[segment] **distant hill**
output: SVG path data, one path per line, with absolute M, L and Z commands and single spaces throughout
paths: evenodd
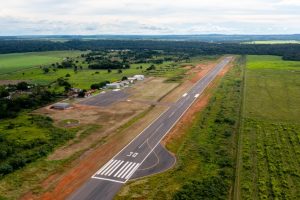
M 44 35 L 38 36 L 40 35 L 30 36 L 0 36 L 0 40 L 45 40 L 58 41 L 79 40 L 158 40 L 179 41 L 191 41 L 214 42 L 249 42 L 253 41 L 284 40 L 293 40 L 300 41 L 300 34 L 286 35 L 233 35 L 211 34 L 205 34 L 203 35 Z

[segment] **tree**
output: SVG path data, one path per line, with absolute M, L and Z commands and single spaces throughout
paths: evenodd
M 86 90 L 82 90 L 78 93 L 78 97 L 83 98 L 85 97 Z
M 155 65 L 152 64 L 151 66 L 146 69 L 147 71 L 154 70 L 156 69 Z
M 75 64 L 74 66 L 74 72 L 76 73 L 78 70 L 78 68 Z
M 9 92 L 3 87 L 0 87 L 0 98 L 1 98 L 9 96 Z
M 44 67 L 43 70 L 45 74 L 49 73 L 49 71 L 50 71 L 48 67 Z
M 129 79 L 125 76 L 123 76 L 122 79 L 122 81 L 128 80 Z
M 17 90 L 22 90 L 23 91 L 28 90 L 28 86 L 29 86 L 27 82 L 19 82 L 17 85 Z
M 107 73 L 111 73 L 112 70 L 110 69 L 106 70 L 109 72 Z
M 122 70 L 120 69 L 118 69 L 118 73 L 122 73 Z
M 71 75 L 69 73 L 64 76 L 66 77 L 71 77 Z

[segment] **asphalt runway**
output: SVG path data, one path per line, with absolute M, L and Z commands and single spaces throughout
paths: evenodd
M 108 106 L 116 102 L 122 101 L 123 100 L 129 97 L 129 94 L 122 90 L 118 90 L 120 91 L 108 91 L 95 96 L 91 97 L 80 102 L 79 103 L 79 104 L 93 106 L 101 106 L 103 107 Z
M 201 79 L 175 103 L 166 111 L 163 113 L 126 146 L 116 155 L 94 174 L 91 179 L 70 197 L 71 200 L 111 200 L 121 187 L 125 183 L 133 177 L 135 177 L 135 173 L 138 173 L 138 169 L 143 166 L 143 165 L 146 160 L 151 163 L 151 159 L 152 157 L 154 159 L 152 163 L 156 163 L 155 156 L 150 156 L 158 146 L 163 138 L 167 134 L 205 89 L 215 78 L 220 71 L 231 61 L 232 57 L 226 57 Z M 164 158 L 160 158 L 160 162 L 163 162 Z M 167 155 L 165 159 L 170 159 Z M 144 177 L 147 174 L 143 174 Z

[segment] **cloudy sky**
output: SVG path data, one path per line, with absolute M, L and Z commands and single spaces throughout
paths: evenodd
M 236 34 L 289 34 L 300 33 L 300 0 L 187 0 L 0 0 L 0 35 L 32 35 L 55 34 L 204 34 L 213 33 Z

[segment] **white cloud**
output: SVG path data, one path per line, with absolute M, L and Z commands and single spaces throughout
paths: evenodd
M 243 1 L 239 0 L 212 0 L 208 1 L 196 0 L 128 0 L 8 0 L 0 0 L 0 35 L 29 34 L 185 34 L 218 33 L 267 34 L 290 33 L 300 33 L 300 27 L 296 26 L 300 19 L 300 0 L 247 0 Z

